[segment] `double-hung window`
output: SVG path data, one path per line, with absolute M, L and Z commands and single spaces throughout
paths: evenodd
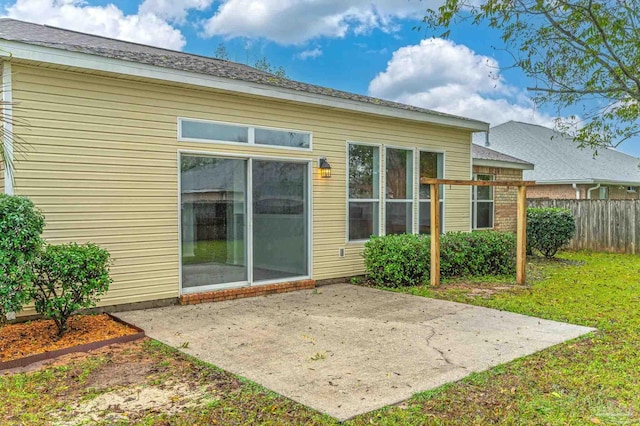
M 385 232 L 387 235 L 392 234 L 413 233 L 413 228 L 413 150 L 391 148 L 387 148 L 385 162 Z
M 348 144 L 348 237 L 350 241 L 366 240 L 372 236 L 379 234 L 380 181 L 380 150 L 378 146 L 359 144 Z
M 472 186 L 472 229 L 492 229 L 494 226 L 494 188 L 490 186 Z M 495 180 L 493 175 L 485 174 L 475 174 L 473 179 L 481 181 L 491 181 Z
M 438 178 L 443 178 L 443 169 L 444 157 L 442 153 L 419 151 L 419 176 L 420 180 L 419 185 L 419 234 L 429 234 L 431 231 L 431 201 L 430 184 L 423 183 L 423 179 Z M 443 218 L 444 192 L 442 185 L 440 186 L 440 217 Z M 442 232 L 443 226 L 443 222 L 441 219 L 440 224 L 440 232 Z

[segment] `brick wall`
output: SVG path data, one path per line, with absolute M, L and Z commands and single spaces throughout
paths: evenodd
M 636 187 L 637 192 L 633 193 L 634 192 L 628 192 L 625 187 L 621 188 L 620 186 L 609 186 L 609 199 L 616 200 L 635 200 L 640 199 L 640 187 Z
M 515 232 L 517 224 L 516 222 L 517 204 L 517 187 L 494 187 L 494 230 Z M 522 180 L 522 170 L 513 169 L 473 166 L 473 173 L 494 175 L 496 181 Z
M 536 185 L 527 189 L 527 199 L 576 199 L 576 192 L 571 185 Z M 580 190 L 580 198 L 586 198 L 586 191 L 588 187 L 578 185 L 578 189 Z M 592 191 L 592 195 L 595 195 Z
M 576 199 L 576 192 L 571 185 L 537 185 L 527 189 L 527 199 Z M 632 193 L 626 191 L 626 187 L 614 186 L 606 186 L 608 189 L 608 199 L 617 200 L 632 199 L 640 199 L 640 192 Z M 580 192 L 580 199 L 586 199 L 588 189 L 596 185 L 577 185 Z M 594 189 L 591 194 L 593 199 L 600 199 L 600 191 Z

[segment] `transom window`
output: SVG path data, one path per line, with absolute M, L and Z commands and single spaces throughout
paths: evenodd
M 490 186 L 472 186 L 472 229 L 492 229 L 494 226 L 494 188 Z M 483 181 L 491 181 L 495 180 L 494 175 L 486 174 L 475 174 L 473 179 Z
M 310 132 L 295 131 L 291 130 L 265 128 L 253 126 L 249 126 L 194 119 L 178 118 L 178 139 L 182 141 L 209 142 L 234 143 L 264 145 L 288 148 L 311 149 L 311 142 L 312 136 Z
M 348 241 L 365 240 L 380 233 L 391 234 L 411 233 L 415 232 L 426 233 L 430 232 L 430 185 L 420 184 L 420 178 L 443 178 L 444 154 L 410 149 L 354 143 L 349 143 L 348 148 Z M 419 219 L 414 218 L 414 206 L 419 203 Z M 384 165 L 381 164 L 381 152 L 384 152 Z M 381 170 L 384 170 L 385 179 L 382 184 Z M 380 210 L 380 205 L 384 205 L 384 215 Z M 384 226 L 379 226 L 382 218 Z M 383 184 L 385 191 L 380 191 Z M 417 170 L 415 162 L 419 162 Z

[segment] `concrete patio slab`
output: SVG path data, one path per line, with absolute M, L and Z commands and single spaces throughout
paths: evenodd
M 417 392 L 431 389 L 462 378 L 475 371 L 480 371 L 582 335 L 594 329 L 468 305 L 389 292 L 345 284 L 338 284 L 310 290 L 216 303 L 187 306 L 176 306 L 118 313 L 117 316 L 144 329 L 149 336 L 214 365 L 254 381 L 276 392 L 341 420 L 407 399 Z

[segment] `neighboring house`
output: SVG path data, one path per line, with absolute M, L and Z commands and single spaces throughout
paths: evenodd
M 471 200 L 472 206 L 472 214 L 471 219 L 472 229 L 492 229 L 512 232 L 516 232 L 517 194 L 517 188 L 502 186 L 494 187 L 474 186 L 472 190 Z M 514 181 L 523 179 L 523 170 L 533 170 L 533 164 L 505 154 L 474 144 L 472 148 L 473 176 L 477 180 Z
M 113 258 L 111 290 L 102 299 L 103 306 L 152 301 L 222 289 L 245 287 L 244 294 L 264 284 L 332 279 L 364 273 L 361 251 L 368 237 L 388 233 L 429 232 L 429 189 L 420 178 L 437 177 L 466 180 L 471 176 L 471 133 L 489 130 L 486 123 L 377 99 L 287 80 L 240 64 L 2 18 L 0 25 L 3 98 L 14 102 L 4 107 L 3 114 L 14 114 L 12 131 L 23 143 L 22 153 L 14 157 L 15 180 L 4 179 L 4 191 L 30 197 L 47 217 L 45 238 L 52 243 L 92 241 L 109 250 Z M 470 230 L 470 191 L 466 186 L 444 189 L 444 231 Z M 328 169 L 319 170 L 320 157 L 331 165 L 330 178 L 321 177 Z M 3 142 L 10 147 L 13 141 L 7 137 Z
M 640 199 L 640 159 L 612 149 L 598 149 L 595 157 L 593 149 L 580 149 L 572 138 L 553 130 L 542 126 L 511 121 L 491 128 L 489 134 L 489 148 L 527 161 L 535 165 L 535 170 L 525 170 L 523 174 L 524 180 L 534 180 L 539 184 L 526 190 L 528 198 L 574 199 Z M 486 134 L 474 135 L 474 143 L 485 144 Z

